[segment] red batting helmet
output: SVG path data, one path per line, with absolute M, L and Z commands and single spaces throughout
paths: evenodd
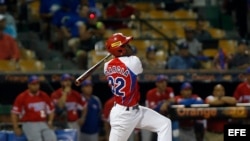
M 116 57 L 118 57 L 122 55 L 124 52 L 125 54 L 125 48 L 122 47 L 123 45 L 128 43 L 129 41 L 133 39 L 133 37 L 132 36 L 128 36 L 128 37 L 124 35 L 121 33 L 116 33 L 114 34 L 109 38 L 108 39 L 106 42 L 106 48 L 108 51 L 109 52 Z

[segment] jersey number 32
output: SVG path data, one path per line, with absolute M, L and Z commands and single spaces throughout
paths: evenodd
M 125 96 L 125 91 L 122 89 L 125 88 L 126 83 L 124 79 L 125 78 L 119 77 L 116 78 L 110 77 L 108 78 L 108 82 L 111 87 L 112 93 L 118 96 Z

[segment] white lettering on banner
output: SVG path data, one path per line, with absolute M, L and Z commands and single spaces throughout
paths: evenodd
M 246 129 L 228 129 L 228 136 L 246 136 Z
M 46 110 L 46 103 L 44 102 L 36 102 L 32 103 L 29 103 L 28 106 L 29 109 L 34 109 L 34 111 L 39 111 Z

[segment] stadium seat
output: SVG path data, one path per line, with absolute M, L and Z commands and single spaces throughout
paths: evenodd
M 16 69 L 16 63 L 12 61 L 8 60 L 0 60 L 0 71 L 4 72 L 15 71 Z
M 141 11 L 149 11 L 154 9 L 154 7 L 153 3 L 147 2 L 133 2 L 135 3 L 130 4 L 138 10 Z
M 148 12 L 148 15 L 150 19 L 164 19 L 171 18 L 171 14 L 168 12 L 164 10 L 152 10 Z
M 210 27 L 212 28 L 208 28 L 207 31 L 211 34 L 212 38 L 217 39 L 226 37 L 225 36 L 225 31 L 221 29 Z
M 140 32 L 137 31 L 139 30 L 127 28 L 123 28 L 121 29 L 117 29 L 116 32 L 118 32 L 122 33 L 126 36 L 133 36 L 135 38 L 139 38 L 140 36 Z
M 151 40 L 133 40 L 129 43 L 134 46 L 135 46 L 137 50 L 137 54 L 140 56 L 143 55 L 143 57 L 146 51 L 146 48 L 150 46 L 151 44 L 152 46 L 152 44 Z
M 30 60 L 25 59 L 21 59 L 19 62 L 19 67 L 21 71 L 26 72 L 30 72 L 41 71 L 45 69 L 45 65 L 44 62 L 34 59 L 28 59 Z
M 172 14 L 173 18 L 180 19 L 196 19 L 197 18 L 197 14 L 194 12 L 190 10 L 179 9 L 179 10 L 174 11 L 170 14 Z
M 218 49 L 213 48 L 209 48 L 207 49 L 203 49 L 203 51 L 202 51 L 204 55 L 210 58 L 214 58 L 214 56 L 218 53 Z
M 36 57 L 36 56 L 35 52 L 29 49 L 21 48 L 20 47 L 21 59 L 35 59 Z
M 34 0 L 36 1 L 31 1 L 33 2 L 29 3 L 28 8 L 30 9 L 30 13 L 29 13 L 31 17 L 31 20 L 35 20 L 33 21 L 39 20 L 40 16 L 39 12 L 40 6 L 40 1 L 38 0 Z
M 235 53 L 235 49 L 237 46 L 237 41 L 235 40 L 219 40 L 219 44 L 218 42 L 219 46 L 219 48 L 222 48 L 225 53 L 230 54 L 234 54 Z
M 110 37 L 111 35 L 115 33 L 115 31 L 110 29 L 106 29 L 106 30 L 104 34 L 104 38 L 106 38 L 106 39 Z

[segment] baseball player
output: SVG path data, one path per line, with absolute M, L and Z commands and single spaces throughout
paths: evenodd
M 68 128 L 75 129 L 77 130 L 78 134 L 78 141 L 80 137 L 80 126 L 84 123 L 86 114 L 86 102 L 84 101 L 83 100 L 79 92 L 76 91 L 71 88 L 72 84 L 72 76 L 68 74 L 63 74 L 61 77 L 61 88 L 58 89 L 51 94 L 52 99 L 56 106 L 57 110 L 59 111 L 58 109 L 65 110 L 66 112 L 67 124 Z M 78 110 L 81 110 L 82 114 L 81 115 L 83 116 L 79 117 L 78 113 Z
M 82 98 L 88 103 L 87 108 L 88 108 L 85 121 L 83 125 L 81 127 L 81 132 L 80 137 L 81 141 L 85 140 L 88 141 L 98 141 L 99 139 L 99 132 L 101 128 L 101 120 L 102 104 L 100 100 L 97 96 L 93 94 L 93 85 L 91 81 L 92 80 L 86 80 L 82 82 L 81 86 L 81 90 Z
M 137 75 L 141 74 L 143 71 L 142 65 L 140 60 L 137 56 L 133 55 L 133 52 L 129 43 L 133 37 L 129 36 L 125 36 L 121 33 L 114 33 L 106 42 L 106 47 L 107 51 L 115 57 L 110 60 L 104 64 L 104 73 L 107 78 L 109 85 L 114 96 L 114 105 L 111 110 L 110 115 L 110 121 L 111 129 L 109 139 L 109 141 L 126 141 L 135 128 L 141 129 L 145 129 L 153 132 L 157 132 L 158 136 L 158 141 L 172 141 L 172 136 L 171 121 L 166 117 L 149 108 L 139 105 L 139 101 L 140 97 L 139 87 L 137 79 Z
M 167 83 L 168 77 L 162 74 L 156 76 L 155 87 L 147 91 L 146 98 L 146 106 L 156 111 L 161 114 L 166 115 L 167 115 L 168 106 L 172 103 L 174 103 L 174 92 L 172 87 L 168 86 L 168 81 Z M 143 141 L 151 141 L 154 137 L 152 133 L 146 130 L 141 130 Z M 173 124 L 172 126 L 173 129 Z M 173 123 L 173 121 L 171 122 Z
M 16 135 L 20 135 L 23 131 L 29 141 L 57 141 L 56 136 L 54 132 L 51 128 L 54 115 L 54 107 L 52 101 L 48 95 L 48 94 L 40 90 L 39 78 L 37 76 L 33 75 L 29 77 L 28 82 L 28 89 L 23 92 L 19 94 L 15 100 L 11 113 L 11 115 L 13 126 L 14 131 Z M 18 124 L 19 118 L 20 116 L 20 120 L 22 123 L 22 131 L 21 130 Z

